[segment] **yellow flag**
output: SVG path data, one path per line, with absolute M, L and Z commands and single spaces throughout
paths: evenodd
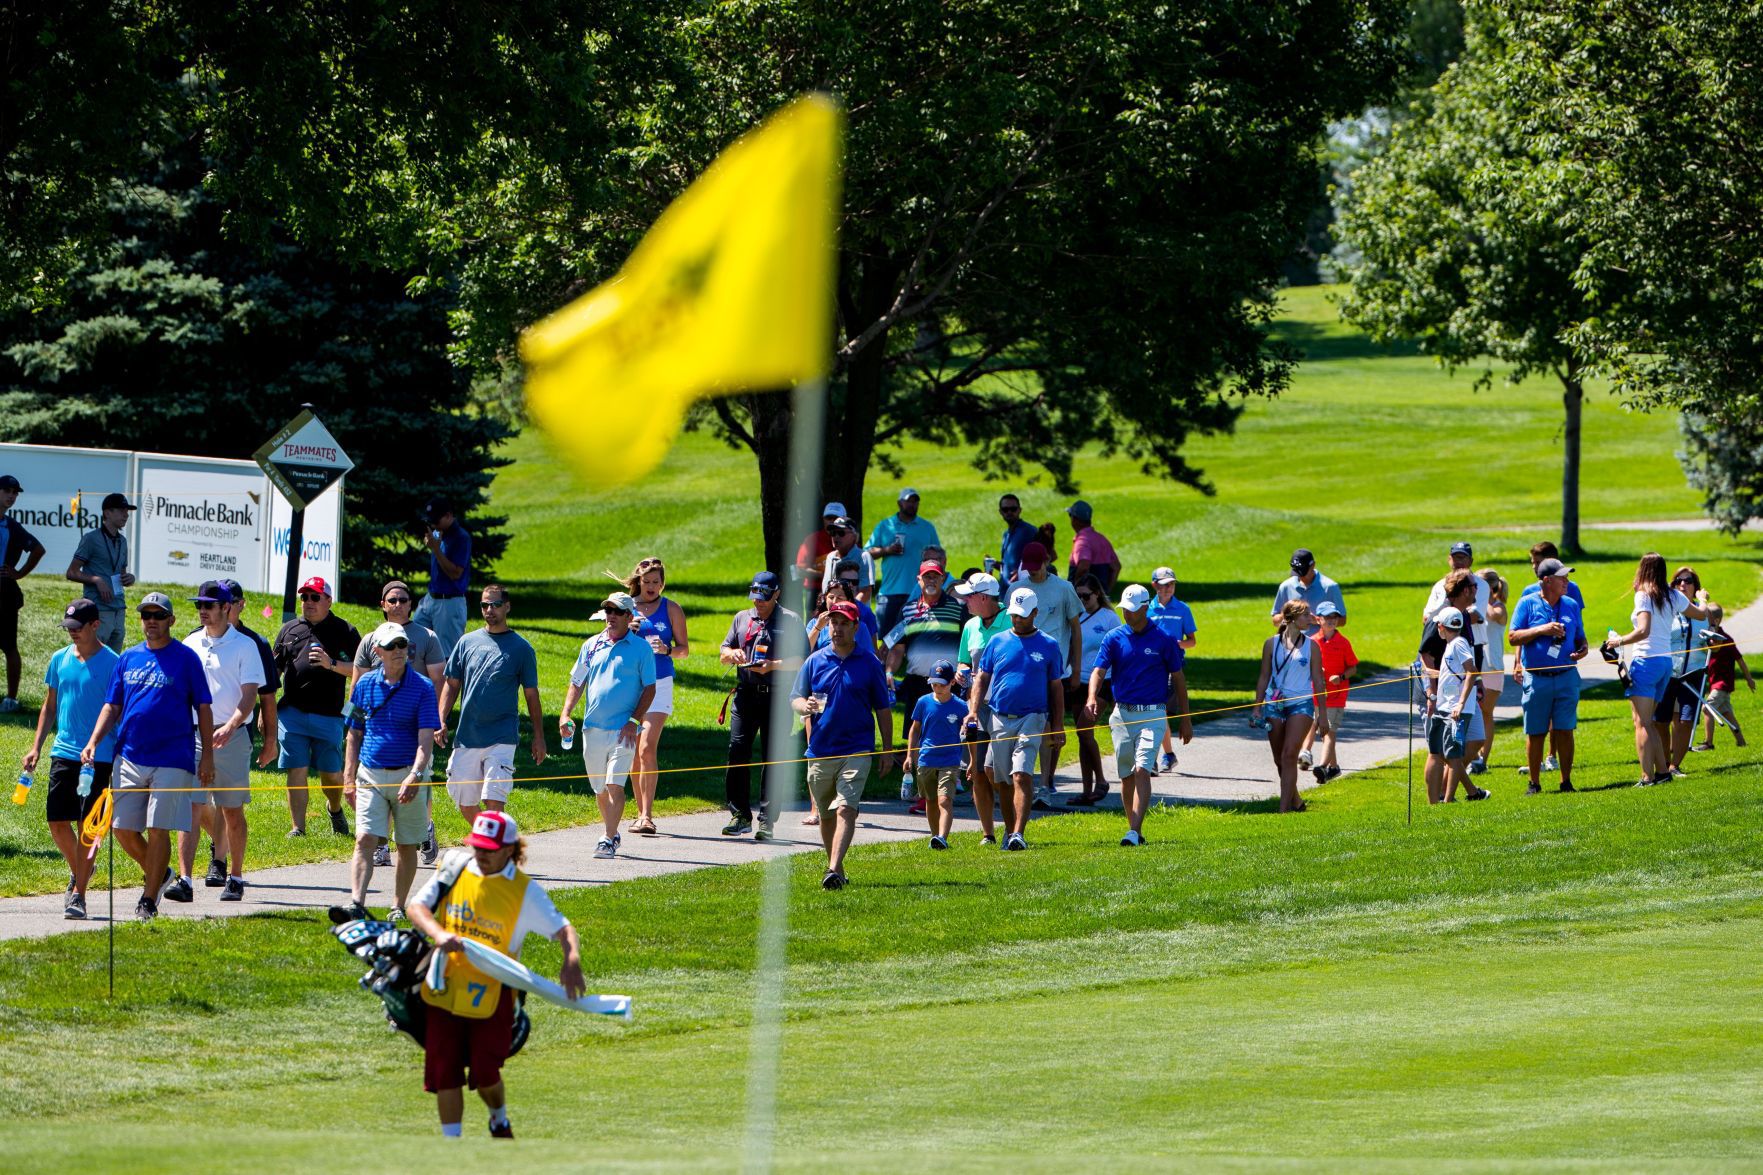
M 525 332 L 520 349 L 527 366 L 526 399 L 530 415 L 574 457 L 587 480 L 604 487 L 626 484 L 656 468 L 672 445 L 692 401 L 702 396 L 786 387 L 826 373 L 830 357 L 843 115 L 831 97 L 815 94 L 798 99 L 726 149 L 661 215 L 616 276 Z

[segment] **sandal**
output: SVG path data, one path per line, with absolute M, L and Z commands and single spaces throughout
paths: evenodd
M 659 836 L 658 828 L 652 819 L 643 818 L 633 825 L 631 832 L 647 836 Z
M 817 812 L 811 809 L 803 819 L 801 823 L 805 826 L 818 826 L 821 821 Z

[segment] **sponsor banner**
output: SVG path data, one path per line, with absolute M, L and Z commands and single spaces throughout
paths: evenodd
M 340 567 L 341 505 L 343 493 L 342 480 L 338 481 L 307 504 L 303 520 L 304 548 L 300 560 L 297 584 L 314 575 L 322 576 L 336 594 Z M 271 494 L 270 525 L 266 569 L 263 590 L 280 601 L 285 579 L 293 507 L 279 494 Z
M 250 592 L 263 590 L 264 555 L 269 491 L 262 474 L 251 462 L 210 460 L 143 454 L 137 458 L 137 503 L 134 572 L 146 582 L 198 583 L 211 579 L 235 579 Z
M 0 473 L 15 476 L 23 488 L 11 514 L 45 546 L 47 552 L 29 582 L 59 581 L 70 600 L 79 594 L 79 587 L 63 579 L 82 534 L 100 526 L 100 505 L 107 492 L 125 492 L 133 499 L 132 453 L 125 451 L 6 444 L 0 445 Z M 76 508 L 75 494 L 81 495 Z
M 308 409 L 303 411 L 276 433 L 254 454 L 254 458 L 280 494 L 298 509 L 306 507 L 354 465 L 321 421 Z

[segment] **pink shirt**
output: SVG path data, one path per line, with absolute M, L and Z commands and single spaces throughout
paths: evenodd
M 1087 526 L 1076 532 L 1073 539 L 1070 560 L 1072 567 L 1088 562 L 1093 569 L 1110 568 L 1115 560 L 1115 552 L 1109 540 L 1093 527 Z

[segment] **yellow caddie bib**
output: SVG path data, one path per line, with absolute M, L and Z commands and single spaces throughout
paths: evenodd
M 445 930 L 488 946 L 512 957 L 511 939 L 522 909 L 530 878 L 516 867 L 512 880 L 500 874 L 484 878 L 468 867 L 461 872 L 435 915 Z M 445 973 L 445 990 L 437 994 L 425 982 L 420 990 L 424 1002 L 464 1018 L 479 1019 L 490 1017 L 497 1006 L 503 984 L 485 974 L 460 955 L 448 955 Z

